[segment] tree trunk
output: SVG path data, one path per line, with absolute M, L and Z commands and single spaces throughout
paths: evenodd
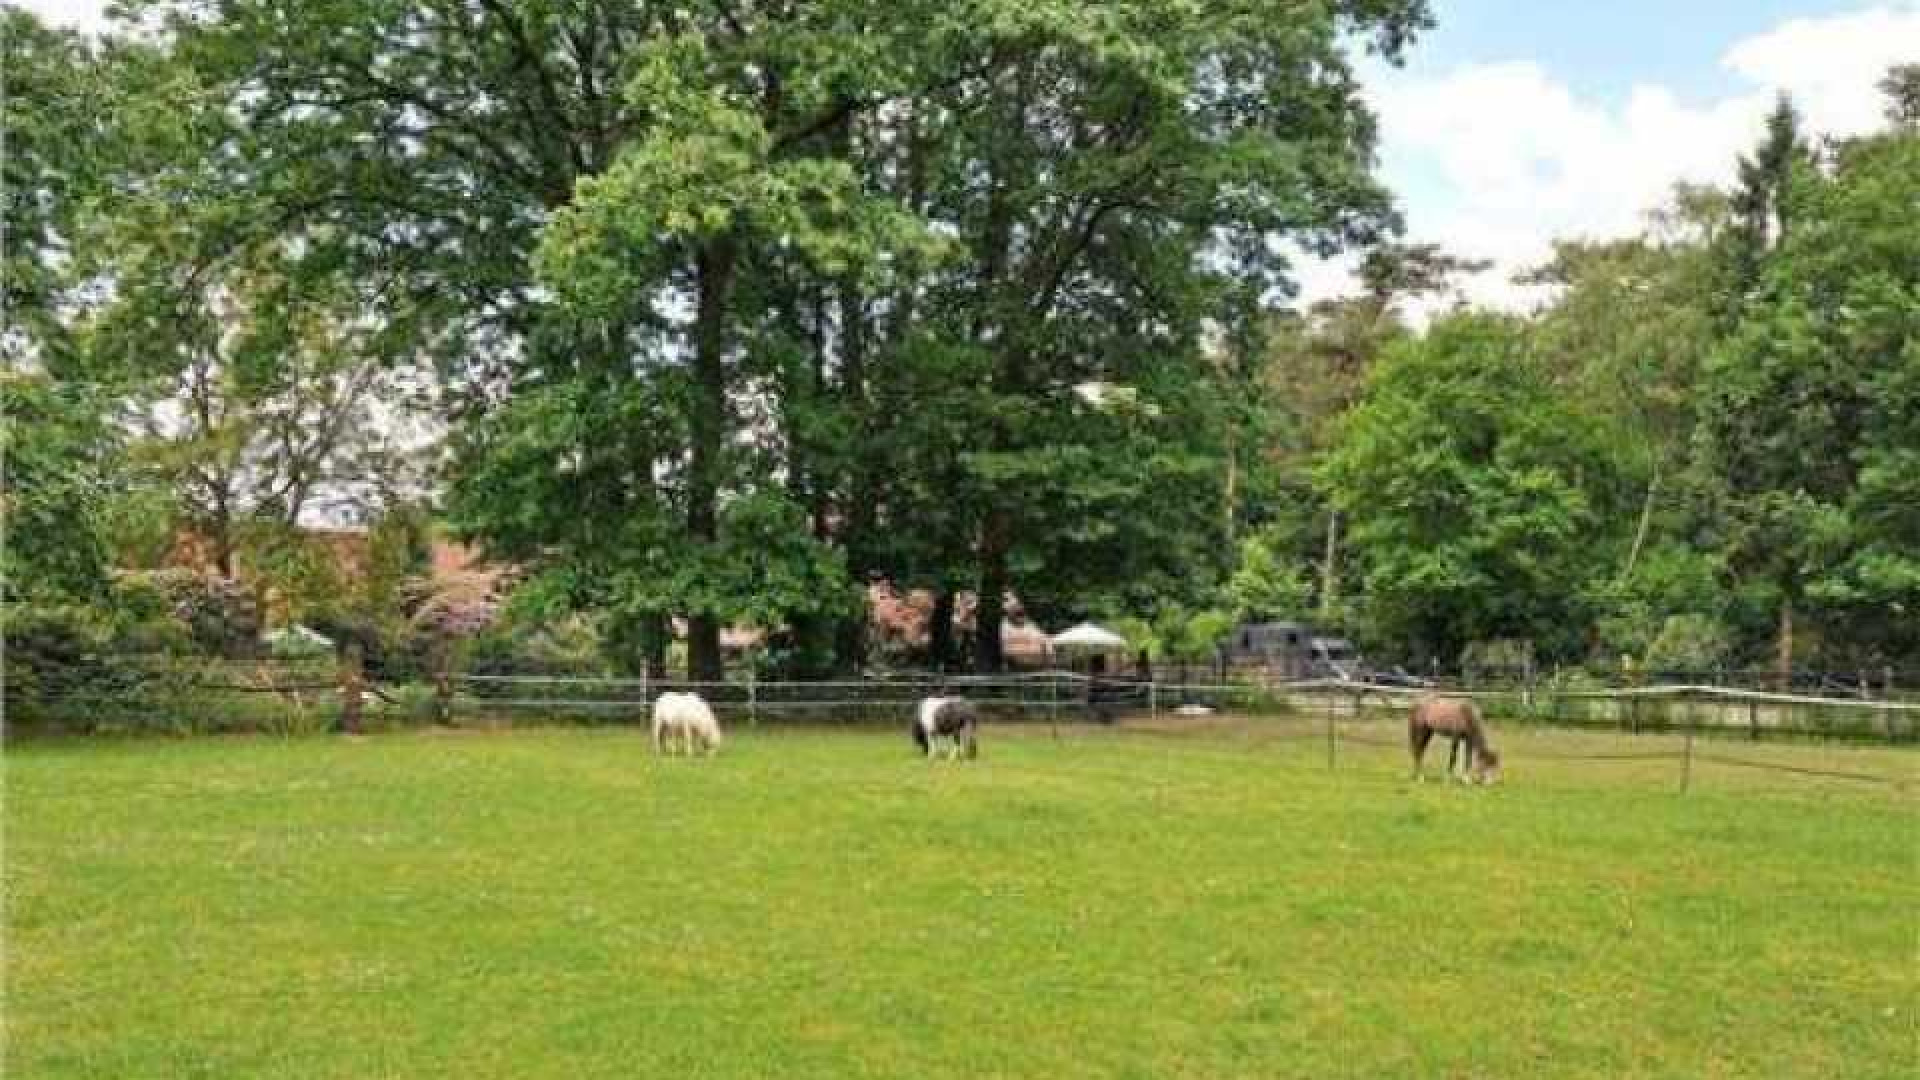
M 229 581 L 237 581 L 235 551 L 231 536 L 231 525 L 223 520 L 216 526 L 213 541 L 215 562 L 221 577 Z
M 1622 580 L 1630 577 L 1634 570 L 1648 534 L 1663 474 L 1656 468 L 1649 481 L 1637 527 L 1622 574 Z
M 667 679 L 667 656 L 671 633 L 668 617 L 664 614 L 643 615 L 642 642 L 645 676 L 656 684 Z
M 955 595 L 952 589 L 942 586 L 934 589 L 934 603 L 929 618 L 929 665 L 934 671 L 945 672 L 952 668 L 954 660 L 954 619 Z
M 1005 509 L 995 508 L 986 513 L 981 548 L 981 567 L 976 614 L 976 671 L 992 675 L 1003 671 L 1005 666 L 1002 633 L 1004 618 L 1004 598 L 1008 583 L 1008 521 Z
M 870 455 L 856 451 L 874 442 L 878 419 L 869 398 L 867 365 L 868 311 L 850 280 L 840 286 L 841 379 L 840 398 L 851 415 L 857 444 L 842 460 L 848 463 L 840 494 L 843 501 L 835 530 L 853 582 L 861 592 L 857 611 L 839 622 L 835 637 L 836 667 L 844 671 L 857 671 L 866 664 L 870 622 L 869 599 L 864 590 L 878 573 L 871 544 L 881 484 Z
M 222 578 L 230 581 L 237 580 L 231 486 L 223 479 L 212 488 L 212 502 L 207 539 L 213 548 L 212 553 L 216 568 Z
M 1779 691 L 1790 690 L 1793 665 L 1794 639 L 1794 614 L 1792 600 L 1782 600 L 1779 619 L 1777 645 L 1776 676 Z
M 835 667 L 842 672 L 857 672 L 865 666 L 868 650 L 868 632 L 871 615 L 867 598 L 863 593 L 860 600 L 859 609 L 855 614 L 841 618 L 836 626 L 835 647 Z
M 724 320 L 731 290 L 734 266 L 731 242 L 725 237 L 710 244 L 697 258 L 697 300 L 693 365 L 694 391 L 690 416 L 690 449 L 687 500 L 688 535 L 696 546 L 709 547 L 718 542 L 717 509 L 725 423 L 726 393 Z M 694 613 L 688 619 L 688 678 L 696 682 L 721 682 L 724 673 L 720 645 L 720 620 L 714 612 Z
M 687 663 L 686 676 L 689 681 L 700 683 L 719 683 L 724 681 L 724 661 L 720 646 L 721 622 L 717 616 L 710 614 L 696 614 L 687 618 Z
M 1329 507 L 1322 571 L 1322 588 L 1319 608 L 1322 621 L 1331 619 L 1338 597 L 1338 552 L 1340 521 L 1339 510 Z
M 1223 499 L 1224 534 L 1229 545 L 1237 544 L 1237 528 L 1239 508 L 1239 469 L 1236 431 L 1230 422 L 1226 430 L 1225 469 Z

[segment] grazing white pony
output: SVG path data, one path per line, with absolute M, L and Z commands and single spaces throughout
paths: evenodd
M 936 755 L 938 738 L 950 740 L 950 759 L 956 760 L 963 755 L 970 759 L 978 757 L 977 731 L 978 719 L 973 706 L 962 697 L 936 696 L 924 699 L 919 703 L 911 732 L 914 741 L 926 757 L 931 758 Z
M 677 737 L 685 754 L 692 755 L 697 747 L 710 756 L 718 751 L 722 738 L 720 726 L 710 706 L 696 693 L 666 692 L 659 695 L 652 707 L 652 736 L 657 752 L 670 753 L 670 742 Z

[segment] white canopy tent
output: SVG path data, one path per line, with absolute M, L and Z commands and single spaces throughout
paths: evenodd
M 1111 671 L 1119 669 L 1130 647 L 1125 637 L 1109 629 L 1089 622 L 1083 622 L 1053 636 L 1050 640 L 1055 655 L 1065 658 L 1070 669 L 1097 678 L 1105 676 Z M 1092 695 L 1092 687 L 1089 683 L 1088 693 Z
M 1089 622 L 1084 622 L 1051 637 L 1050 642 L 1056 650 L 1085 653 L 1097 653 L 1127 650 L 1129 644 L 1124 637 L 1110 630 Z
M 289 627 L 272 631 L 263 635 L 262 641 L 271 648 L 301 651 L 316 651 L 331 648 L 335 645 L 333 640 L 301 624 L 294 624 Z

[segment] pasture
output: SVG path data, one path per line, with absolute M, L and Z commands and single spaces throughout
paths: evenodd
M 1555 753 L 1649 744 L 1624 737 L 1498 732 L 1510 782 L 1494 790 L 1406 783 L 1398 747 L 1342 744 L 1334 771 L 1307 727 L 1169 722 L 1160 730 L 986 730 L 978 763 L 920 761 L 904 732 L 731 731 L 717 760 L 656 759 L 640 729 L 397 735 L 365 739 L 29 740 L 6 751 L 6 1075 L 21 1077 L 1083 1077 L 1911 1077 L 1920 1001 L 1920 847 L 1911 750 L 1757 746 L 1745 754 L 1905 778 L 1903 788 L 1699 765 L 1690 795 L 1676 793 L 1670 762 L 1572 763 Z

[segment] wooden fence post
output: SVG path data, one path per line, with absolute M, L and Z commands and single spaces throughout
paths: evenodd
M 1897 712 L 1891 707 L 1893 700 L 1893 670 L 1890 664 L 1883 667 L 1882 693 L 1882 700 L 1888 703 L 1888 708 L 1884 710 L 1883 723 L 1887 739 L 1891 743 L 1897 741 L 1896 724 L 1895 717 Z
M 345 733 L 356 734 L 361 733 L 363 704 L 362 649 L 357 643 L 348 643 L 343 650 L 339 675 L 342 707 L 341 712 L 341 728 Z
M 1685 733 L 1683 747 L 1683 766 L 1680 787 L 1680 793 L 1684 795 L 1688 793 L 1690 785 L 1690 778 L 1693 756 L 1694 734 L 1690 727 Z
M 1749 731 L 1750 741 L 1758 741 L 1760 737 L 1760 731 L 1757 714 L 1757 701 L 1749 699 L 1748 703 L 1749 719 Z
M 1335 768 L 1335 718 L 1334 705 L 1337 694 L 1330 693 L 1327 697 L 1327 707 L 1325 711 L 1325 721 L 1326 757 L 1327 767 L 1330 772 Z M 1358 699 L 1356 695 L 1356 713 Z
M 1533 704 L 1534 674 L 1533 649 L 1533 641 L 1529 640 L 1523 658 L 1522 691 L 1523 714 L 1531 720 Z
M 453 699 L 450 655 L 449 651 L 443 651 L 436 661 L 434 677 L 434 706 L 435 722 L 441 726 L 452 726 Z
M 750 657 L 750 665 L 747 672 L 747 689 L 749 726 L 756 729 L 758 725 L 757 702 L 757 676 Z

